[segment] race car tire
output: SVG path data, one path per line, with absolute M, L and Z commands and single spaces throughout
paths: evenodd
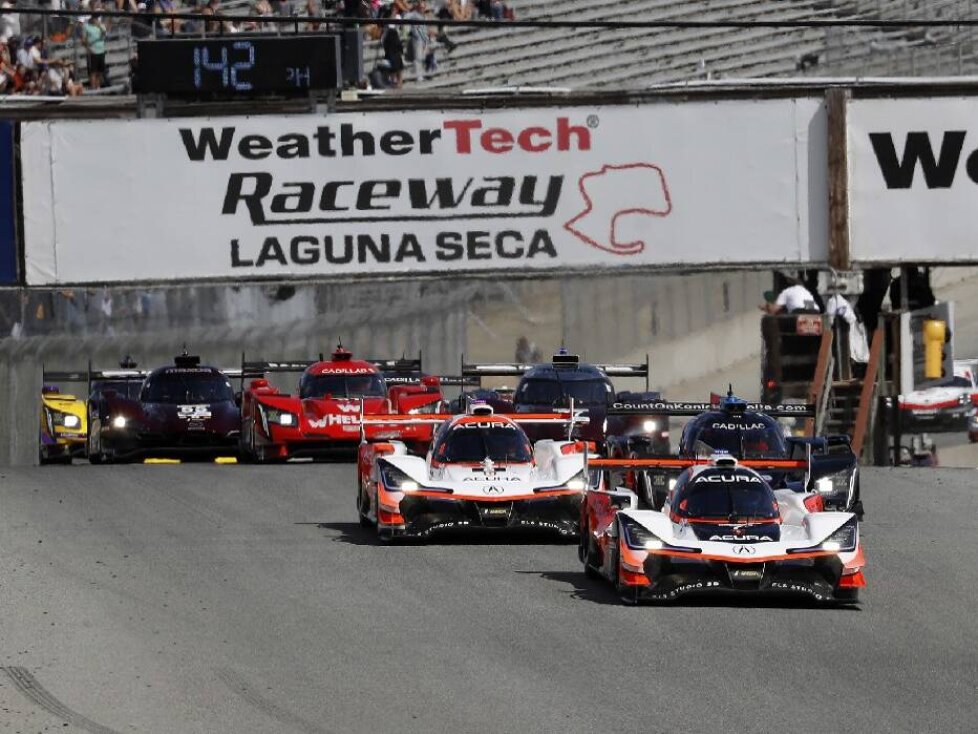
M 859 588 L 847 588 L 845 589 L 837 589 L 834 594 L 834 600 L 839 603 L 846 604 L 854 604 L 859 602 Z
M 636 588 L 625 585 L 622 581 L 621 572 L 622 568 L 620 558 L 620 553 L 616 550 L 614 556 L 615 578 L 615 590 L 624 604 L 630 606 L 637 605 L 638 600 Z
M 61 455 L 53 457 L 45 455 L 43 452 L 39 452 L 39 465 L 55 465 L 57 464 L 68 465 L 72 464 L 70 455 Z
M 589 527 L 585 526 L 580 533 L 578 548 L 578 552 L 579 558 L 583 564 L 585 577 L 591 579 L 597 579 L 601 578 L 601 574 L 592 564 L 592 560 L 596 555 L 596 551 Z
M 89 463 L 93 465 L 99 465 L 103 463 L 101 454 L 93 453 L 94 454 L 89 454 L 88 459 Z
M 362 486 L 358 487 L 357 506 L 358 518 L 360 526 L 364 528 L 369 528 L 374 526 L 375 524 L 369 517 L 367 513 L 364 509 L 365 503 L 367 506 L 367 511 L 369 511 L 369 505 L 367 499 L 364 495 Z

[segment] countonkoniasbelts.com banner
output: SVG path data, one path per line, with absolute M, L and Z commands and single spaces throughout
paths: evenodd
M 823 262 L 826 257 L 825 115 L 818 99 L 648 105 L 643 107 L 551 108 L 485 112 L 393 112 L 273 117 L 26 123 L 22 130 L 26 273 L 29 284 L 217 278 L 302 277 L 481 271 L 515 272 L 672 265 Z
M 978 186 L 978 102 L 975 98 L 857 99 L 848 104 L 848 129 L 851 233 L 850 258 L 857 263 L 945 262 L 978 263 L 978 208 L 974 205 Z

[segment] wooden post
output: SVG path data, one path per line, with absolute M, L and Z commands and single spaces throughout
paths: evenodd
M 877 378 L 877 373 L 883 358 L 884 326 L 879 326 L 873 336 L 869 359 L 860 395 L 858 411 L 852 439 L 852 448 L 855 455 L 861 458 L 865 440 L 869 427 L 869 421 L 872 414 L 872 403 L 877 397 L 875 389 Z
M 828 259 L 830 267 L 836 270 L 850 270 L 849 213 L 847 126 L 847 107 L 852 90 L 840 88 L 827 89 L 825 97 L 827 116 L 828 229 Z

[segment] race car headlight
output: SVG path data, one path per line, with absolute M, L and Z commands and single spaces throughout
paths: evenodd
M 850 552 L 855 550 L 858 538 L 858 526 L 856 518 L 853 518 L 848 521 L 820 545 L 823 550 L 835 552 Z
M 585 479 L 583 470 L 581 471 L 566 482 L 566 489 L 574 491 L 584 491 L 587 485 Z
M 854 479 L 855 472 L 849 469 L 848 469 L 817 479 L 814 484 L 815 491 L 824 496 L 835 498 L 845 498 L 849 495 Z
M 409 409 L 407 413 L 413 415 L 422 414 L 434 414 L 438 413 L 440 404 L 436 401 L 425 405 Z
M 643 423 L 643 429 L 646 433 L 650 433 L 654 432 L 658 429 L 658 425 L 657 421 L 653 420 L 645 420 Z
M 113 418 L 111 424 L 113 427 L 118 429 L 125 428 L 127 424 L 127 419 L 123 416 L 120 415 Z
M 665 544 L 652 532 L 637 522 L 626 517 L 619 517 L 623 534 L 623 538 L 626 544 L 630 548 L 640 550 L 658 550 L 664 547 Z
M 418 483 L 412 479 L 403 471 L 387 463 L 380 464 L 380 471 L 383 483 L 388 490 L 406 492 L 410 492 L 417 491 L 419 487 Z
M 298 425 L 298 420 L 296 415 L 288 411 L 272 408 L 266 409 L 267 420 L 271 424 L 275 424 L 286 427 L 292 427 Z
M 54 428 L 60 426 L 70 429 L 76 429 L 80 427 L 81 421 L 79 417 L 75 415 L 47 408 L 45 408 L 45 415 L 49 432 L 53 432 Z

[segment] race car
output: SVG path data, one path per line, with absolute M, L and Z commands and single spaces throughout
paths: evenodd
M 109 373 L 93 372 L 90 362 L 86 370 L 64 371 L 51 371 L 42 366 L 42 395 L 39 458 L 41 464 L 60 462 L 69 464 L 74 457 L 85 457 L 88 435 L 88 401 L 102 389 L 119 389 L 127 383 L 121 380 L 106 378 Z M 53 382 L 85 384 L 86 399 L 65 393 Z M 138 365 L 127 355 L 120 363 L 121 375 L 128 375 Z
M 439 423 L 431 448 L 426 457 L 411 456 L 402 441 L 364 442 L 360 448 L 358 462 L 357 507 L 361 525 L 376 528 L 381 542 L 404 538 L 427 539 L 431 534 L 454 530 L 543 530 L 565 537 L 576 537 L 584 488 L 584 455 L 588 445 L 574 440 L 557 441 L 546 439 L 532 444 L 521 426 L 549 424 L 566 427 L 588 420 L 580 415 L 562 414 L 497 415 L 488 404 L 476 402 L 462 415 L 402 416 L 363 416 L 366 425 Z
M 978 409 L 970 418 L 968 425 L 968 435 L 970 443 L 978 443 Z M 978 401 L 976 401 L 976 408 L 978 408 Z
M 738 459 L 766 460 L 769 465 L 764 478 L 777 488 L 785 488 L 800 492 L 815 490 L 822 496 L 826 507 L 862 514 L 858 460 L 852 450 L 849 437 L 844 435 L 804 437 L 786 435 L 777 418 L 815 418 L 815 406 L 808 404 L 773 405 L 750 403 L 736 397 L 731 389 L 725 397 L 716 396 L 710 403 L 673 403 L 662 401 L 618 401 L 609 408 L 609 414 L 646 414 L 657 412 L 664 415 L 693 417 L 683 429 L 679 443 L 678 455 L 671 456 L 649 451 L 646 445 L 625 437 L 608 441 L 608 458 L 649 459 L 642 471 L 631 470 L 625 473 L 624 484 L 635 491 L 645 506 L 653 509 L 661 507 L 669 488 L 688 459 L 701 458 L 721 450 Z
M 411 414 L 440 412 L 442 403 L 441 378 L 421 373 L 421 360 L 359 360 L 340 344 L 328 360 L 269 362 L 242 362 L 242 370 L 269 373 L 301 373 L 297 395 L 283 394 L 264 378 L 253 380 L 242 395 L 241 454 L 251 461 L 272 462 L 298 458 L 321 458 L 356 455 L 364 426 L 360 415 Z M 392 438 L 402 441 L 415 451 L 423 453 L 431 440 L 432 424 L 420 424 L 366 428 L 366 439 Z M 405 376 L 404 381 L 390 387 L 384 373 Z
M 57 373 L 44 372 L 41 399 L 39 442 L 39 464 L 62 463 L 71 463 L 73 457 L 84 457 L 87 434 L 87 414 L 85 401 L 73 395 L 61 392 L 59 387 L 48 382 L 51 377 L 56 377 Z
M 624 602 L 633 604 L 642 600 L 669 601 L 688 595 L 722 591 L 803 595 L 820 602 L 857 603 L 860 588 L 865 586 L 863 571 L 865 560 L 860 544 L 858 519 L 854 513 L 820 511 L 821 495 L 773 488 L 761 473 L 767 468 L 763 461 L 740 461 L 724 453 L 693 463 L 681 473 L 661 510 L 638 509 L 636 495 L 628 490 L 588 489 L 582 506 L 579 556 L 587 576 L 611 581 Z M 626 459 L 596 459 L 588 462 L 588 471 L 631 466 Z
M 259 373 L 201 365 L 200 357 L 183 353 L 171 364 L 150 371 L 128 370 L 94 373 L 101 383 L 94 386 L 89 403 L 88 459 L 95 464 L 139 460 L 174 460 L 191 458 L 231 460 L 237 456 L 241 420 L 238 399 L 230 382 L 231 378 L 246 378 Z
M 635 402 L 661 400 L 661 394 L 648 391 L 649 366 L 647 358 L 644 364 L 583 364 L 579 357 L 562 348 L 545 364 L 521 364 L 517 363 L 471 364 L 462 363 L 462 375 L 468 377 L 520 376 L 519 382 L 511 398 L 512 410 L 518 413 L 526 412 L 537 413 L 572 407 L 587 410 L 590 421 L 580 432 L 580 439 L 595 442 L 601 449 L 608 436 L 628 436 L 647 445 L 649 450 L 669 452 L 669 418 L 659 414 L 636 415 L 608 414 L 608 408 L 617 401 Z M 646 392 L 616 392 L 610 377 L 645 378 Z M 528 434 L 534 439 L 559 437 L 558 429 L 552 426 L 528 427 Z M 489 396 L 474 394 L 475 398 L 488 398 L 498 409 L 505 406 L 506 396 L 500 394 Z
M 954 374 L 947 384 L 915 391 L 899 397 L 901 429 L 906 432 L 955 432 L 969 429 L 978 407 L 978 360 L 954 360 Z

